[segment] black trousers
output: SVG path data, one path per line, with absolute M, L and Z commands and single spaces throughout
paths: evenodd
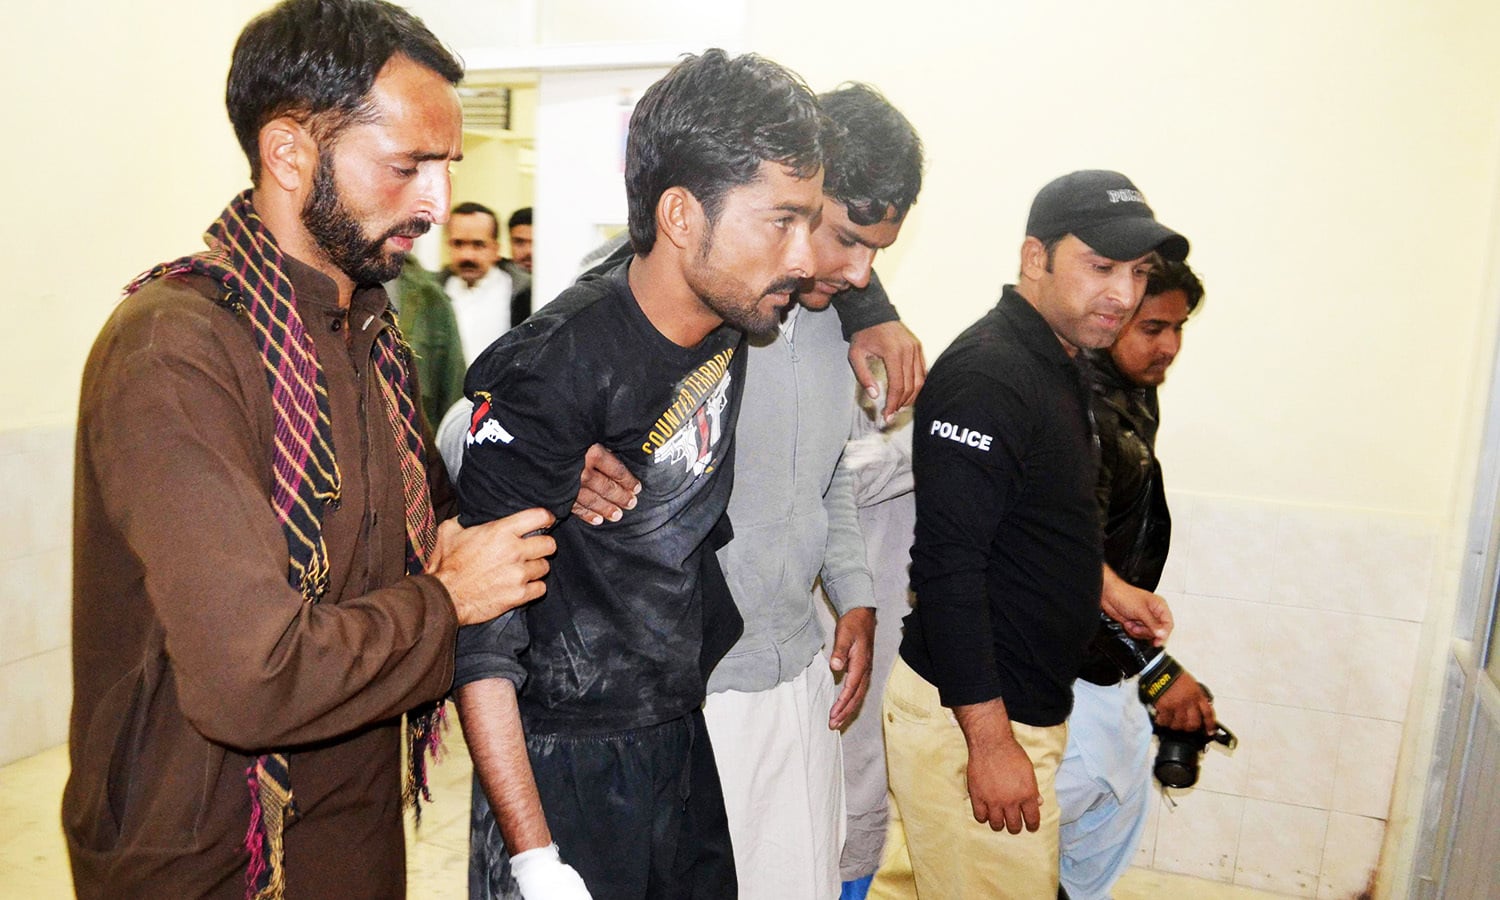
M 600 735 L 529 734 L 526 742 L 547 822 L 564 861 L 578 870 L 595 900 L 730 900 L 737 896 L 737 881 L 719 777 L 701 710 L 659 725 Z M 494 817 L 475 777 L 471 815 L 469 890 L 471 900 L 509 900 L 520 897 Z

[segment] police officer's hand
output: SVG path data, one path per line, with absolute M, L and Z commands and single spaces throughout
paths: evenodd
M 968 789 L 975 821 L 988 824 L 995 831 L 1005 828 L 1010 834 L 1019 834 L 1023 826 L 1031 833 L 1039 829 L 1041 800 L 1032 762 L 1022 747 L 1013 738 L 1008 741 L 997 741 L 979 749 L 971 745 L 967 773 Z
M 987 824 L 996 831 L 1003 827 L 1017 835 L 1023 827 L 1033 832 L 1039 829 L 1041 800 L 1032 761 L 1015 739 L 1003 700 L 998 698 L 976 704 L 955 706 L 953 712 L 965 737 L 969 759 L 966 773 L 972 809 L 976 821 Z

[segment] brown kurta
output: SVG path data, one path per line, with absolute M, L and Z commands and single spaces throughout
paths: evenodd
M 399 461 L 370 357 L 386 296 L 379 288 L 358 291 L 346 316 L 338 307 L 333 281 L 288 258 L 300 314 L 316 346 L 329 393 L 334 446 L 342 477 L 341 501 L 324 510 L 323 529 L 331 563 L 330 591 L 312 606 L 287 581 L 288 546 L 270 503 L 273 420 L 270 394 L 248 321 L 211 300 L 219 286 L 202 277 L 156 280 L 122 303 L 98 336 L 84 372 L 78 429 L 75 481 L 72 770 L 62 806 L 76 889 L 81 898 L 243 897 L 250 801 L 246 770 L 260 751 L 287 750 L 298 815 L 285 830 L 288 898 L 402 897 L 405 889 L 398 717 L 408 708 L 443 695 L 452 680 L 456 619 L 447 592 L 434 577 L 404 575 L 405 537 Z M 439 519 L 452 512 L 447 480 L 433 452 L 430 473 Z

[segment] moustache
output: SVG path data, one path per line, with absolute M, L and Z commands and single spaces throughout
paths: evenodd
M 413 218 L 390 229 L 376 242 L 377 246 L 392 237 L 401 237 L 415 239 L 427 233 L 432 228 L 432 223 L 426 219 Z
M 794 276 L 788 276 L 778 280 L 771 285 L 764 291 L 763 296 L 782 293 L 789 294 L 795 293 L 801 283 L 801 279 Z

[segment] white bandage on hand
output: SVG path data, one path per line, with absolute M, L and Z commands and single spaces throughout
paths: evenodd
M 510 858 L 511 870 L 525 900 L 593 900 L 583 880 L 573 868 L 561 861 L 557 844 L 552 844 L 525 851 Z

